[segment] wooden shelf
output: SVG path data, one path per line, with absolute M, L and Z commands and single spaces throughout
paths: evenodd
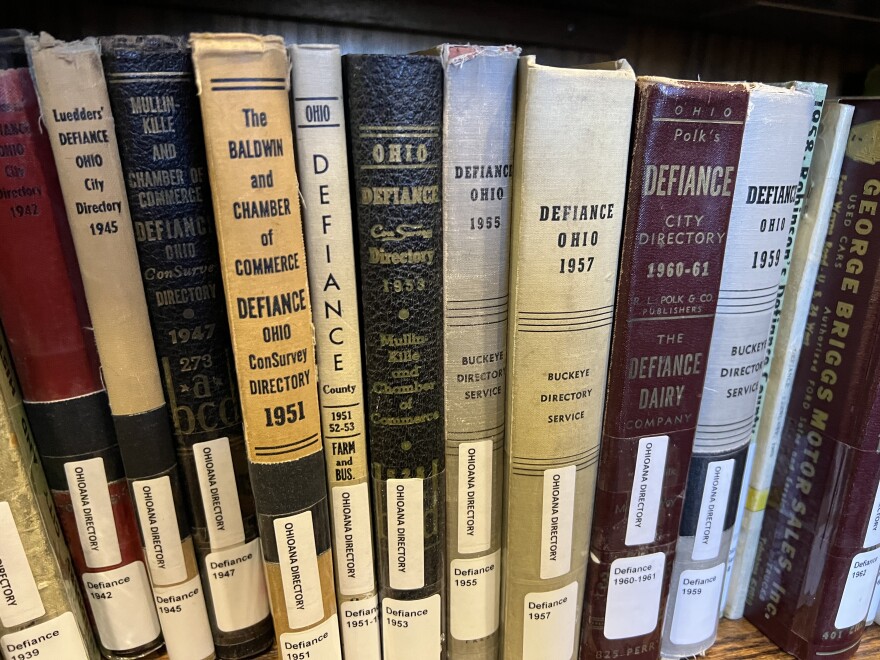
M 734 621 L 722 619 L 719 628 L 718 641 L 706 654 L 707 660 L 783 660 L 791 656 L 781 651 L 753 626 L 744 619 Z M 867 660 L 880 657 L 880 626 L 874 625 L 867 629 L 855 658 Z M 255 660 L 277 660 L 277 654 L 274 650 L 258 656 Z M 167 660 L 167 654 L 158 654 L 150 657 L 160 660 Z

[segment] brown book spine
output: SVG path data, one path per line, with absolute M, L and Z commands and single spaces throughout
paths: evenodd
M 880 199 L 880 151 L 874 138 L 880 130 L 880 99 L 850 99 L 855 111 L 830 223 L 784 429 L 746 603 L 746 617 L 786 651 L 800 658 L 851 657 L 858 648 L 880 564 L 880 452 L 880 355 L 875 349 L 880 320 L 880 243 L 873 234 Z
M 654 658 L 659 654 L 663 605 L 666 599 L 713 324 L 749 93 L 744 85 L 688 82 L 640 77 L 637 86 L 637 114 L 615 326 L 592 532 L 581 658 Z

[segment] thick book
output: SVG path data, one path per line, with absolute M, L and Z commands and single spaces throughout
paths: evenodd
M 636 75 L 624 60 L 580 68 L 562 68 L 537 65 L 534 55 L 520 59 L 512 188 L 511 253 L 506 449 L 502 575 L 503 657 L 533 660 L 550 657 L 564 660 L 576 656 L 578 626 L 583 602 L 593 496 L 596 480 L 624 204 Z
M 213 640 L 186 511 L 186 505 L 152 338 L 110 103 L 101 63 L 99 43 L 93 38 L 72 42 L 57 41 L 45 33 L 26 41 L 44 121 L 55 158 L 107 393 L 125 472 L 131 488 L 157 610 L 170 658 L 214 658 Z
M 445 467 L 443 402 L 442 227 L 441 197 L 443 73 L 438 57 L 420 55 L 349 55 L 344 58 L 356 219 L 360 252 L 360 280 L 375 525 L 384 658 L 391 660 L 440 658 L 445 651 Z
M 659 654 L 663 616 L 684 498 L 689 464 L 702 393 L 717 302 L 749 94 L 745 84 L 680 81 L 661 78 L 640 78 L 637 84 L 636 121 L 610 371 L 590 552 L 590 561 L 581 650 L 581 658 L 623 657 L 656 658 Z
M 880 151 L 876 137 L 880 121 L 880 98 L 842 99 L 855 109 L 823 254 L 765 512 L 754 568 L 746 600 L 746 617 L 782 649 L 800 658 L 851 657 L 858 649 L 880 565 L 880 455 L 877 438 L 880 434 L 880 356 L 875 349 L 880 323 L 880 245 L 873 234 L 880 197 Z
M 88 660 L 99 656 L 80 595 L 74 570 L 52 502 L 52 497 L 37 455 L 30 426 L 23 407 L 20 390 L 3 335 L 0 331 L 0 530 L 0 581 L 3 597 L 0 601 L 0 654 L 7 660 L 31 653 L 31 657 L 64 657 L 73 660 Z
M 347 660 L 378 660 L 381 656 L 379 613 L 373 550 L 374 537 L 370 502 L 369 473 L 354 241 L 353 233 L 340 47 L 332 45 L 294 45 L 289 47 L 292 70 L 293 120 L 308 265 L 314 327 L 324 449 L 330 497 L 337 595 L 343 650 Z
M 775 351 L 771 361 L 764 408 L 753 437 L 755 453 L 751 472 L 744 484 L 744 509 L 735 558 L 733 564 L 730 589 L 724 608 L 724 615 L 733 619 L 742 617 L 749 582 L 756 554 L 762 521 L 799 356 L 817 274 L 822 254 L 853 113 L 852 106 L 834 102 L 825 105 L 815 142 L 813 159 L 803 212 L 788 272 L 789 287 L 780 309 Z
M 436 49 L 444 68 L 443 163 L 442 193 L 443 202 L 444 389 L 446 470 L 447 584 L 448 658 L 495 659 L 498 655 L 500 633 L 501 546 L 506 350 L 508 309 L 508 267 L 516 78 L 519 49 L 512 46 L 445 45 Z
M 712 333 L 683 510 L 666 607 L 661 655 L 670 659 L 701 654 L 714 643 L 730 545 L 768 343 L 792 217 L 795 208 L 805 142 L 808 136 L 814 104 L 812 95 L 771 85 L 749 84 L 749 102 L 728 229 L 714 327 Z
M 274 635 L 259 549 L 258 530 L 249 476 L 223 293 L 199 108 L 188 46 L 184 37 L 135 37 L 121 36 L 102 39 L 102 56 L 115 123 L 141 272 L 164 391 L 169 404 L 178 459 L 182 470 L 193 535 L 209 609 L 216 652 L 220 658 L 246 658 L 271 646 Z M 223 567 L 236 566 L 232 573 Z
M 335 594 L 326 474 L 322 442 L 313 331 L 291 126 L 289 60 L 281 37 L 240 34 L 193 34 L 190 39 L 201 109 L 226 302 L 244 424 L 244 429 L 269 593 L 279 651 L 286 656 L 338 657 L 341 651 Z
M 0 135 L 0 148 L 8 155 L 0 172 L 0 196 L 10 199 L 0 207 L 0 310 L 34 439 L 90 617 L 102 654 L 138 657 L 161 645 L 161 634 L 149 584 L 133 506 L 124 472 L 97 358 L 97 354 L 50 143 L 40 123 L 40 112 L 27 61 L 22 57 L 0 72 L 0 123 L 15 128 Z

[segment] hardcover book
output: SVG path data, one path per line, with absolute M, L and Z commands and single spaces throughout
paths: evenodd
M 702 653 L 714 643 L 730 545 L 756 405 L 789 232 L 814 103 L 812 95 L 769 85 L 753 84 L 749 86 L 749 102 L 728 229 L 715 321 L 705 368 L 706 373 L 690 465 L 685 499 L 665 616 L 661 655 L 671 659 Z
M 445 466 L 443 405 L 442 224 L 441 196 L 443 75 L 439 59 L 431 56 L 349 55 L 344 58 L 356 219 L 360 251 L 361 296 L 369 426 L 383 649 L 385 660 L 441 658 L 445 651 Z
M 448 657 L 497 659 L 500 634 L 501 542 L 506 349 L 508 310 L 508 263 L 516 76 L 519 48 L 509 47 L 445 45 L 437 49 L 444 68 L 443 177 L 444 387 L 446 450 L 448 597 Z
M 249 477 L 224 301 L 200 116 L 189 51 L 184 37 L 116 37 L 102 39 L 102 55 L 119 144 L 140 267 L 165 394 L 169 403 L 178 460 L 182 468 L 187 504 L 193 520 L 192 530 L 210 615 L 216 652 L 220 658 L 245 658 L 270 647 L 274 636 L 260 554 L 257 523 Z M 235 565 L 233 573 L 222 568 Z
M 20 38 L 15 36 L 17 53 L 9 55 L 11 66 L 0 73 L 0 122 L 17 128 L 0 136 L 3 152 L 10 154 L 0 172 L 2 190 L 16 200 L 0 209 L 0 310 L 32 433 L 90 617 L 103 655 L 139 657 L 161 645 L 161 633 L 144 564 L 143 549 L 113 427 L 94 342 L 49 139 L 39 124 L 40 110 Z M 51 656 L 52 647 L 36 646 Z
M 581 68 L 559 68 L 538 65 L 532 55 L 520 59 L 513 178 L 508 366 L 506 464 L 502 569 L 504 657 L 536 660 L 550 657 L 562 660 L 576 656 L 578 626 L 583 600 L 593 496 L 596 480 L 624 204 L 635 75 L 625 60 Z
M 590 552 L 590 562 L 581 651 L 581 658 L 613 657 L 656 658 L 660 653 L 661 625 L 682 512 L 688 469 L 705 376 L 749 96 L 744 84 L 695 82 L 641 77 L 637 84 L 637 114 L 611 362 Z
M 44 33 L 26 40 L 45 125 L 52 145 L 101 365 L 126 476 L 132 491 L 156 607 L 170 657 L 214 658 L 214 647 L 194 549 L 151 332 L 111 109 L 96 39 L 64 43 Z M 126 585 L 147 581 L 147 574 L 133 574 Z M 129 625 L 131 613 L 116 625 Z
M 378 660 L 381 656 L 378 600 L 373 553 L 373 527 L 371 519 L 368 458 L 354 248 L 340 52 L 337 45 L 295 45 L 289 47 L 292 69 L 293 117 L 297 147 L 296 152 L 303 210 L 303 226 L 309 259 L 309 280 L 313 298 L 312 314 L 316 337 L 316 352 L 327 477 L 330 489 L 331 519 L 335 549 L 336 587 L 344 655 L 351 660 Z
M 746 617 L 784 650 L 799 658 L 850 657 L 856 653 L 864 628 L 880 564 L 880 450 L 880 364 L 875 346 L 880 318 L 880 264 L 873 229 L 880 193 L 880 160 L 875 133 L 880 122 L 880 99 L 863 97 L 841 100 L 855 107 L 842 169 L 785 423 L 746 602 Z
M 200 102 L 225 293 L 262 548 L 279 652 L 293 657 L 307 651 L 317 657 L 339 657 L 341 650 L 335 595 L 327 487 L 321 432 L 310 302 L 298 194 L 289 103 L 289 63 L 281 37 L 240 34 L 192 34 L 190 40 Z

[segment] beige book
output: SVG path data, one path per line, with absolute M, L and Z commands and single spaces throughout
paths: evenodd
M 289 60 L 281 37 L 240 34 L 194 34 L 190 36 L 201 108 L 223 276 L 255 502 L 258 514 L 271 603 L 280 650 L 293 657 L 307 650 L 315 657 L 337 657 L 341 651 L 335 595 L 325 469 L 323 457 L 313 333 L 289 106 Z
M 292 69 L 293 114 L 305 238 L 309 259 L 309 278 L 313 299 L 312 315 L 316 337 L 316 349 L 324 449 L 329 486 L 332 531 L 335 551 L 336 587 L 344 654 L 348 660 L 378 660 L 381 656 L 377 594 L 373 552 L 373 533 L 370 503 L 360 335 L 342 81 L 340 47 L 333 45 L 294 45 L 289 47 Z
M 564 660 L 576 656 L 578 622 L 581 614 L 600 438 L 622 223 L 635 77 L 626 61 L 577 69 L 540 67 L 532 56 L 520 59 L 513 187 L 507 416 L 507 470 L 502 567 L 503 582 L 503 657 Z

